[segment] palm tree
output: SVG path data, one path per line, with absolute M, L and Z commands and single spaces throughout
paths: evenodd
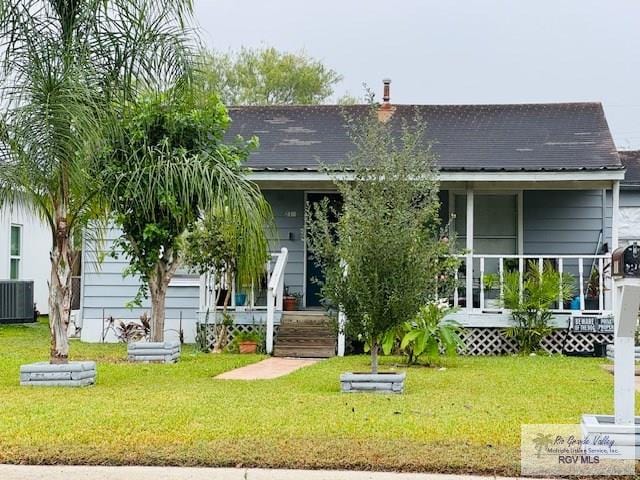
M 97 170 L 105 141 L 118 126 L 118 111 L 150 82 L 167 82 L 184 74 L 191 59 L 191 40 L 185 25 L 191 16 L 192 0 L 170 0 L 162 2 L 151 0 L 0 0 L 0 35 L 2 46 L 0 95 L 7 110 L 0 120 L 0 204 L 19 207 L 38 216 L 50 229 L 52 242 L 49 292 L 49 321 L 51 332 L 51 363 L 66 363 L 69 351 L 67 328 L 69 322 L 72 266 L 78 257 L 79 240 L 90 221 L 105 219 L 107 213 Z

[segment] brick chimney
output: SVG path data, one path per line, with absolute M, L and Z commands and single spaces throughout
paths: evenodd
M 395 111 L 395 107 L 390 103 L 390 86 L 391 80 L 387 78 L 388 79 L 383 79 L 383 90 L 382 103 L 378 110 L 378 119 L 382 122 L 386 122 L 390 120 L 392 116 Z

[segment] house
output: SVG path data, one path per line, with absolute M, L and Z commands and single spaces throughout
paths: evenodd
M 37 309 L 41 314 L 48 314 L 48 282 L 50 274 L 50 267 L 49 254 L 52 242 L 48 227 L 31 213 L 18 205 L 12 207 L 6 206 L 0 210 L 0 261 L 0 280 L 22 280 L 34 282 L 34 302 Z
M 508 268 L 524 272 L 532 260 L 538 266 L 549 260 L 559 270 L 573 274 L 579 286 L 574 302 L 556 305 L 554 325 L 565 329 L 571 316 L 580 313 L 607 315 L 611 310 L 612 301 L 607 270 L 609 252 L 618 245 L 618 205 L 625 172 L 609 130 L 602 106 L 598 103 L 564 103 L 496 105 L 393 105 L 386 94 L 380 112 L 397 124 L 418 114 L 427 122 L 427 133 L 439 160 L 443 217 L 455 216 L 454 225 L 464 257 L 457 290 L 450 301 L 460 309 L 453 316 L 468 328 L 466 340 L 470 353 L 494 353 L 511 351 L 514 345 L 499 330 L 510 323 L 510 315 L 490 300 L 482 280 L 487 272 L 501 276 Z M 312 313 L 321 307 L 313 277 L 320 275 L 306 251 L 304 237 L 304 205 L 324 197 L 337 198 L 331 178 L 321 167 L 342 163 L 353 147 L 345 129 L 344 113 L 354 116 L 364 113 L 364 106 L 264 106 L 231 108 L 232 125 L 228 136 L 260 137 L 260 148 L 249 157 L 250 178 L 257 183 L 274 211 L 278 237 L 272 239 L 272 259 L 266 284 L 243 289 L 248 300 L 231 304 L 238 330 L 266 321 L 269 343 L 282 315 L 282 297 L 284 288 L 301 296 L 299 309 Z M 128 310 L 124 304 L 134 297 L 138 281 L 121 276 L 126 261 L 109 259 L 99 268 L 86 255 L 83 262 L 82 338 L 88 341 L 112 340 L 108 318 L 136 319 L 143 310 Z M 188 341 L 193 341 L 196 321 L 202 319 L 204 309 L 214 307 L 209 297 L 211 279 L 200 279 L 185 272 L 172 282 L 167 302 L 167 328 L 175 334 L 181 327 Z M 593 341 L 607 339 L 604 334 L 572 335 L 560 329 L 544 345 L 550 351 L 589 349 Z M 338 354 L 344 351 L 344 337 L 339 336 Z
M 619 221 L 619 240 L 621 245 L 625 245 L 633 241 L 640 239 L 640 150 L 633 151 L 619 151 L 619 156 L 622 163 L 626 170 L 625 178 L 621 183 Z

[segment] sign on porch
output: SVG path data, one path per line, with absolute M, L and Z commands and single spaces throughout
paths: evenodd
M 606 316 L 606 317 L 594 315 L 577 315 L 571 317 L 569 329 L 573 332 L 578 333 L 614 333 L 614 321 L 612 316 Z

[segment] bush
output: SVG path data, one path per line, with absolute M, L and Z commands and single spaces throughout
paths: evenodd
M 516 340 L 520 353 L 531 353 L 540 350 L 540 341 L 553 330 L 549 323 L 552 317 L 551 307 L 561 298 L 562 302 L 572 299 L 575 289 L 575 282 L 573 277 L 567 273 L 559 274 L 550 262 L 545 262 L 541 271 L 536 261 L 529 261 L 527 269 L 523 276 L 522 289 L 520 285 L 520 279 L 519 272 L 507 272 L 504 277 L 504 292 L 503 303 L 506 309 L 510 309 L 515 325 L 505 329 L 505 335 Z

